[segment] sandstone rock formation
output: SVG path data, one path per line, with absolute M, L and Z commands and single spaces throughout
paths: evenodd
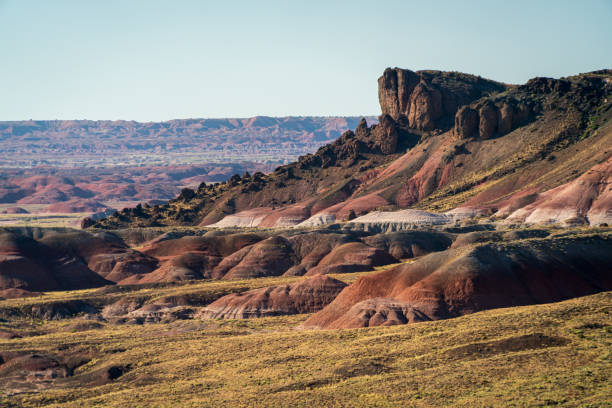
M 505 85 L 463 74 L 452 72 L 428 71 L 413 71 L 396 68 L 392 69 L 388 68 L 378 80 L 379 88 L 379 101 L 383 115 L 387 114 L 397 121 L 406 121 L 410 128 L 421 130 L 431 130 L 449 126 L 458 108 L 471 102 L 491 92 L 499 92 L 505 89 Z

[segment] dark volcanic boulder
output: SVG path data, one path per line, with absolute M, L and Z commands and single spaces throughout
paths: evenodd
M 497 129 L 498 112 L 496 106 L 487 100 L 479 109 L 479 137 L 482 139 L 489 139 L 496 133 Z
M 383 115 L 380 122 L 375 128 L 375 145 L 384 154 L 392 154 L 397 152 L 398 138 L 398 131 L 395 123 L 389 115 Z
M 346 285 L 344 282 L 325 276 L 317 276 L 296 283 L 257 289 L 242 293 L 226 295 L 206 307 L 200 316 L 204 318 L 248 318 L 291 314 L 310 313 L 318 311 L 331 302 Z
M 455 134 L 458 138 L 462 139 L 466 139 L 475 136 L 478 128 L 479 122 L 478 112 L 468 106 L 462 106 L 458 111 L 455 117 Z

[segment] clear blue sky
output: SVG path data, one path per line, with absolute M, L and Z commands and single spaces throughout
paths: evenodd
M 521 83 L 534 76 L 564 76 L 612 66 L 612 0 L 554 1 L 314 1 L 188 1 L 0 0 L 0 120 L 45 119 L 131 119 L 143 121 L 196 117 L 242 117 L 258 115 L 358 115 L 379 113 L 376 79 L 388 65 L 417 69 L 458 70 L 512 83 Z

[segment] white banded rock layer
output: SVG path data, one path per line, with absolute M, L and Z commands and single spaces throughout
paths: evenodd
M 298 224 L 297 227 L 312 227 L 319 226 L 332 223 L 336 221 L 336 216 L 333 214 L 319 213 L 312 216 L 306 220 Z
M 453 221 L 453 217 L 445 214 L 436 214 L 420 210 L 408 209 L 390 212 L 375 211 L 348 222 L 358 224 L 375 224 L 392 223 L 418 225 L 434 225 L 445 224 Z

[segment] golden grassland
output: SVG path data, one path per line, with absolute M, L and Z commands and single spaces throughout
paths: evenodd
M 45 213 L 44 210 L 50 204 L 22 204 L 12 203 L 10 204 L 0 204 L 0 211 L 12 207 L 19 207 L 28 211 L 28 214 L 0 214 L 0 227 L 5 226 L 13 226 L 17 227 L 30 226 L 54 228 L 61 227 L 80 228 L 80 224 L 82 219 L 91 215 L 89 212 L 83 213 Z M 136 201 L 114 201 L 105 203 L 108 207 L 119 209 L 134 206 L 139 203 Z
M 245 320 L 178 320 L 168 324 L 120 325 L 99 322 L 94 326 L 79 318 L 55 321 L 4 322 L 0 327 L 30 326 L 40 335 L 0 341 L 1 351 L 23 351 L 52 354 L 60 350 L 90 353 L 94 359 L 77 369 L 71 381 L 40 384 L 41 390 L 19 392 L 1 386 L 0 406 L 117 407 L 184 406 L 193 407 L 248 406 L 299 407 L 408 407 L 454 406 L 475 407 L 506 406 L 556 406 L 595 407 L 612 406 L 612 291 L 558 303 L 492 310 L 447 320 L 392 327 L 343 330 L 302 330 L 298 327 L 309 315 L 273 317 Z M 101 368 L 117 364 L 130 366 L 127 373 L 104 386 L 79 383 L 78 378 Z
M 54 228 L 55 227 L 61 227 L 80 228 L 80 221 L 85 217 L 91 214 L 88 213 L 73 213 L 69 214 L 0 214 L 0 226 L 15 226 L 19 227 L 30 226 Z

